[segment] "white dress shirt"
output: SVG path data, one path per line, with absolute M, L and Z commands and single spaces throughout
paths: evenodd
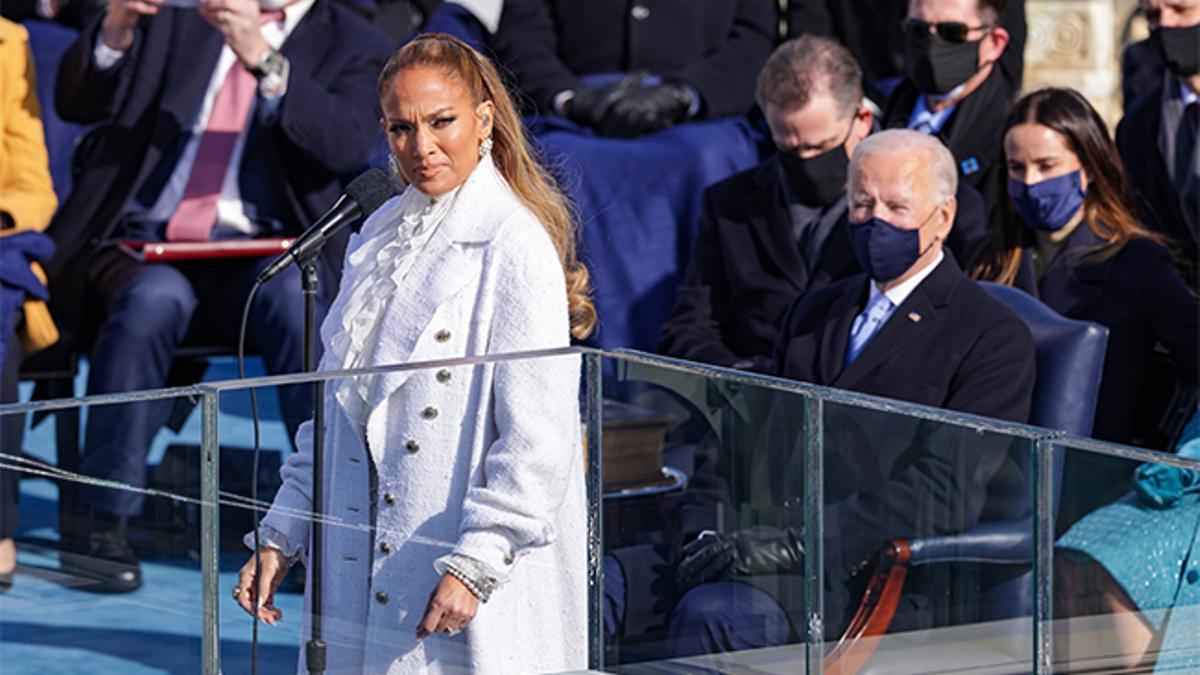
M 153 222 L 167 222 L 175 212 L 183 196 L 190 177 L 201 138 L 207 126 L 217 94 L 237 58 L 229 44 L 224 44 L 202 100 L 200 109 L 190 129 L 191 135 L 171 175 L 149 211 L 134 198 L 123 208 L 124 213 L 142 213 L 138 219 Z M 237 181 L 249 124 L 239 134 L 226 171 L 217 205 L 217 220 L 212 234 L 213 238 L 256 234 L 259 228 L 246 216 Z M 262 36 L 272 49 L 278 50 L 295 27 L 311 8 L 315 0 L 302 0 L 284 8 L 284 22 L 269 22 L 261 27 Z M 108 48 L 98 34 L 93 54 L 96 67 L 103 70 L 113 67 L 123 56 L 125 52 Z M 286 93 L 287 82 L 268 99 L 261 91 L 251 108 L 250 119 L 256 114 L 272 115 Z M 260 103 L 264 105 L 264 111 L 256 110 Z

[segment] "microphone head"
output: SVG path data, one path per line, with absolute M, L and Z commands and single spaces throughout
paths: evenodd
M 345 194 L 358 205 L 364 220 L 395 194 L 395 186 L 386 174 L 377 169 L 370 169 L 352 180 L 346 188 Z

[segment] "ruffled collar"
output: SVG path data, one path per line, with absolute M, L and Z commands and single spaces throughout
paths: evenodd
M 391 299 L 396 295 L 413 263 L 433 237 L 455 202 L 461 187 L 438 197 L 430 197 L 410 186 L 403 194 L 385 204 L 364 226 L 346 260 L 342 288 L 322 329 L 325 346 L 323 369 L 353 370 L 372 367 L 374 353 L 378 344 L 381 320 Z M 361 427 L 365 424 L 376 376 L 356 376 L 342 381 L 336 387 L 335 395 L 350 419 Z

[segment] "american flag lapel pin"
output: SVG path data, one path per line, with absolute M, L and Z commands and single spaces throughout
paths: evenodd
M 910 321 L 914 323 L 919 323 L 922 318 L 920 314 L 916 312 L 910 312 L 907 316 Z

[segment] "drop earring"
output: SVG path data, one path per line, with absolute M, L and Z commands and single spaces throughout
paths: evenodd
M 400 176 L 400 166 L 395 156 L 389 153 L 388 158 L 388 167 L 390 175 L 394 180 Z
M 488 135 L 481 143 L 479 147 L 479 157 L 482 159 L 491 153 L 493 146 L 493 139 Z

